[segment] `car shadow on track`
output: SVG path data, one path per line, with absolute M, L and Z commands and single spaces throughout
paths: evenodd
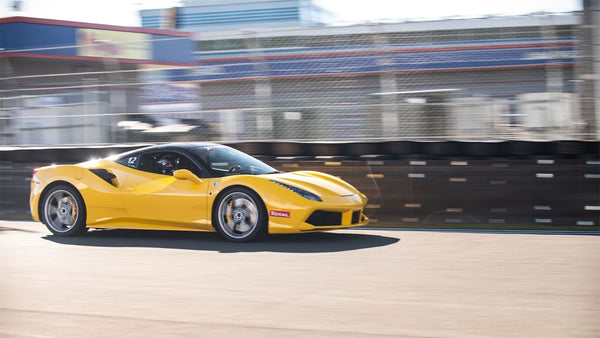
M 347 251 L 391 245 L 399 241 L 399 238 L 350 232 L 344 233 L 337 232 L 315 233 L 288 235 L 271 235 L 262 241 L 243 243 L 228 242 L 215 233 L 167 231 L 130 230 L 99 230 L 89 232 L 84 235 L 76 237 L 61 237 L 47 234 L 43 239 L 60 244 L 99 247 L 143 247 L 173 249 L 211 251 L 226 253 L 251 252 L 313 253 L 336 252 Z

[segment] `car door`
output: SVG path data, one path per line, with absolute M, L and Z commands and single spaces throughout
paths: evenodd
M 187 169 L 198 175 L 201 171 L 188 157 L 181 153 L 170 151 L 163 151 L 139 155 L 137 167 L 133 174 L 128 176 L 121 190 L 123 201 L 131 218 L 143 223 L 150 223 L 159 226 L 171 226 L 189 228 L 211 228 L 210 222 L 207 218 L 208 212 L 207 198 L 208 186 L 207 182 L 195 182 L 185 179 L 177 179 L 172 176 L 174 171 L 181 169 Z

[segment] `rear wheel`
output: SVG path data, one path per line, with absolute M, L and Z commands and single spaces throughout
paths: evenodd
M 81 234 L 88 230 L 85 225 L 86 219 L 86 213 L 83 199 L 77 190 L 67 185 L 60 185 L 51 189 L 44 197 L 42 207 L 42 221 L 53 234 L 60 236 L 68 236 Z
M 252 190 L 242 187 L 235 187 L 225 192 L 219 197 L 215 203 L 216 206 L 213 213 L 213 225 L 218 232 L 228 240 L 240 242 L 256 240 L 267 234 L 268 220 L 266 214 L 266 210 L 262 201 L 258 195 Z

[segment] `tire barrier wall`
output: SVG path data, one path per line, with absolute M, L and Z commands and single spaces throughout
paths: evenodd
M 375 143 L 322 143 L 262 142 L 240 143 L 230 145 L 261 158 L 273 166 L 284 171 L 307 170 L 323 171 L 340 177 L 352 184 L 369 197 L 366 213 L 373 221 L 372 226 L 432 227 L 439 226 L 454 228 L 470 227 L 483 228 L 522 227 L 599 228 L 600 224 L 600 142 L 561 141 L 557 142 L 500 142 L 496 143 L 452 142 L 402 142 Z M 144 145 L 132 145 L 104 148 L 18 149 L 0 151 L 0 218 L 29 219 L 28 203 L 29 187 L 33 168 L 54 163 L 74 163 L 138 148 Z

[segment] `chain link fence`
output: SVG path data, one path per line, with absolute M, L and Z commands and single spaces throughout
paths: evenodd
M 84 62 L 3 57 L 0 86 L 0 145 L 21 146 L 128 143 L 134 142 L 284 140 L 303 141 L 457 140 L 565 140 L 598 139 L 598 105 L 584 105 L 588 111 L 582 111 L 582 99 L 597 103 L 600 97 L 596 89 L 590 98 L 581 75 L 582 45 L 578 15 L 569 14 L 566 21 L 554 16 L 532 16 L 519 19 L 538 23 L 495 28 L 493 17 L 477 28 L 469 28 L 469 21 L 454 20 L 414 24 L 420 26 L 386 24 L 345 27 L 316 27 L 213 33 L 199 39 L 194 57 L 196 65 L 158 67 L 105 59 L 94 62 Z M 178 53 L 171 49 L 156 53 Z

